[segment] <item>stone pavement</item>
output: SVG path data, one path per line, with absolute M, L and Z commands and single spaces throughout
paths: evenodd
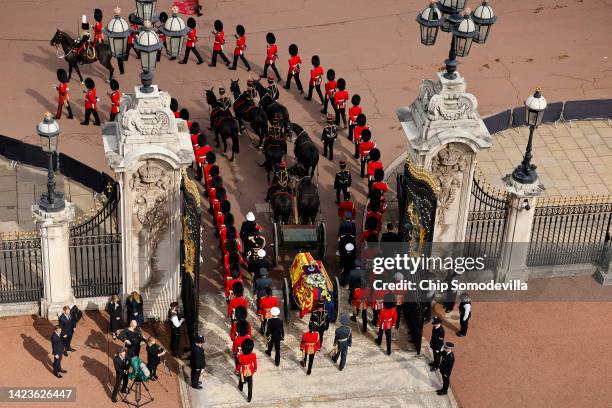
M 581 121 L 542 125 L 535 131 L 532 163 L 536 164 L 539 176 L 546 189 L 544 193 L 548 196 L 605 195 L 612 194 L 612 123 L 604 120 Z M 521 161 L 525 151 L 529 131 L 527 127 L 503 130 L 493 136 L 494 142 L 492 148 L 477 155 L 478 165 L 491 185 L 503 188 L 501 177 L 511 172 Z

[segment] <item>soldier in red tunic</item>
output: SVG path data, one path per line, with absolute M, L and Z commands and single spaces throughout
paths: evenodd
M 89 119 L 92 114 L 94 118 L 94 125 L 99 126 L 101 125 L 97 109 L 97 103 L 98 99 L 94 81 L 89 77 L 84 80 L 87 91 L 84 90 L 85 96 L 85 117 L 83 122 L 81 122 L 81 125 L 89 125 Z
M 180 116 L 178 108 L 178 100 L 175 98 L 171 98 L 170 103 L 170 109 L 173 113 L 175 118 L 180 118 Z
M 308 328 L 307 332 L 303 333 L 300 346 L 303 356 L 301 363 L 302 367 L 306 367 L 306 362 L 308 359 L 307 376 L 311 374 L 314 359 L 316 352 L 320 350 L 321 346 L 321 342 L 319 333 L 316 329 L 314 322 L 310 322 Z
M 359 288 L 359 287 L 354 290 L 352 297 L 352 303 L 354 310 L 351 320 L 356 321 L 359 314 L 361 314 L 362 322 L 362 331 L 363 333 L 367 332 L 367 319 L 368 299 L 370 295 L 370 288 Z
M 359 158 L 359 144 L 360 146 L 362 132 L 366 129 L 370 129 L 367 125 L 367 119 L 365 114 L 361 113 L 357 114 L 356 123 L 353 134 L 354 138 L 354 158 L 357 159 Z
M 272 314 L 271 312 L 273 307 L 277 307 L 280 308 L 280 304 L 278 298 L 272 294 L 272 290 L 269 286 L 265 289 L 266 295 L 261 298 L 259 303 L 258 314 L 260 318 L 261 322 L 261 332 L 264 333 L 266 332 L 267 324 L 268 319 L 272 318 Z
M 69 102 L 69 98 L 68 94 L 69 90 L 68 85 L 68 77 L 66 71 L 63 69 L 58 69 L 56 73 L 59 84 L 55 87 L 58 92 L 58 106 L 56 114 L 54 119 L 61 119 L 61 114 L 64 106 L 66 107 L 68 114 L 68 119 L 73 119 L 73 113 Z
M 102 43 L 104 42 L 103 23 L 102 24 L 103 15 L 102 10 L 96 8 L 94 11 L 94 18 L 96 22 L 94 25 L 94 34 L 93 36 L 94 44 Z
M 162 32 L 158 30 L 157 32 L 159 38 L 162 43 L 167 54 L 168 52 L 166 40 L 166 35 L 162 33 Z M 165 12 L 161 12 L 159 15 L 159 20 L 160 26 L 164 25 L 168 19 L 168 14 Z M 161 50 L 160 48 L 157 52 L 157 56 L 156 58 L 158 62 L 161 60 Z M 171 57 L 170 60 L 173 60 L 177 58 Z
M 217 56 L 220 56 L 227 66 L 229 66 L 230 62 L 226 55 L 224 54 L 223 49 L 225 42 L 223 27 L 223 23 L 219 20 L 215 20 L 214 25 L 215 31 L 211 32 L 214 36 L 213 50 L 211 63 L 208 65 L 211 67 L 216 67 Z
M 384 296 L 384 303 L 383 308 L 378 316 L 377 324 L 378 328 L 378 336 L 376 340 L 376 345 L 381 345 L 383 332 L 385 333 L 386 341 L 387 355 L 391 355 L 391 329 L 395 326 L 397 319 L 397 311 L 395 307 L 396 300 L 394 294 L 389 293 Z
M 335 93 L 337 89 L 337 83 L 335 79 L 336 75 L 334 69 L 328 69 L 326 75 L 327 81 L 324 86 L 325 90 L 325 96 L 321 113 L 327 114 L 328 103 L 333 100 Z
M 335 113 L 335 124 L 338 126 L 340 123 L 340 118 L 342 118 L 343 123 L 345 130 L 347 126 L 346 113 L 346 103 L 349 99 L 349 95 L 346 90 L 346 82 L 343 78 L 339 78 L 337 82 L 337 90 L 334 95 L 334 99 L 333 101 Z
M 234 50 L 233 57 L 233 61 L 232 66 L 228 69 L 232 70 L 236 70 L 237 66 L 238 58 L 240 58 L 246 67 L 248 71 L 252 70 L 250 66 L 244 55 L 244 51 L 246 50 L 246 41 L 245 28 L 241 25 L 237 25 L 235 39 L 236 37 L 236 46 Z
M 108 94 L 111 100 L 111 111 L 109 121 L 114 121 L 116 116 L 119 112 L 120 104 L 121 93 L 119 91 L 119 82 L 113 79 L 110 82 L 110 87 L 113 92 Z
M 201 56 L 196 47 L 197 37 L 196 22 L 194 18 L 190 17 L 187 21 L 187 26 L 191 29 L 187 35 L 187 39 L 185 52 L 183 60 L 178 63 L 182 64 L 186 64 L 188 60 L 189 54 L 191 52 L 193 52 L 197 59 L 197 65 L 201 64 L 204 62 Z
M 253 353 L 254 344 L 253 340 L 249 338 L 244 340 L 242 344 L 242 353 L 238 356 L 236 369 L 239 374 L 239 378 L 238 389 L 242 392 L 244 383 L 246 383 L 248 387 L 247 401 L 251 403 L 253 392 L 253 376 L 257 369 L 257 359 L 255 353 Z
M 269 32 L 266 36 L 266 43 L 267 41 L 266 50 L 266 55 L 263 73 L 259 75 L 262 79 L 268 76 L 268 68 L 272 67 L 272 68 L 276 76 L 277 83 L 281 81 L 281 78 L 277 68 L 275 62 L 278 57 L 278 48 L 276 44 L 276 39 L 273 33 Z
M 132 15 L 130 15 L 129 19 L 131 26 L 132 30 L 127 39 L 127 46 L 125 54 L 124 61 L 128 61 L 129 57 L 130 51 L 133 47 L 133 43 L 137 40 L 139 27 L 137 23 L 134 20 Z M 134 49 L 136 54 L 136 58 L 140 60 L 140 53 L 135 47 Z
M 320 65 L 320 59 L 318 55 L 314 55 L 311 59 L 311 62 L 313 66 L 313 69 L 311 69 L 310 74 L 309 86 L 308 95 L 304 99 L 311 101 L 313 93 L 313 89 L 317 89 L 316 90 L 322 105 L 324 100 L 321 88 L 322 77 L 324 72 L 323 68 Z
M 370 156 L 371 151 L 375 148 L 376 144 L 371 140 L 371 133 L 370 129 L 364 129 L 361 133 L 360 137 L 360 141 L 358 146 L 358 150 L 360 159 L 360 175 L 363 179 L 366 175 L 366 166 L 371 159 L 377 156 L 376 152 L 373 156 Z M 378 155 L 381 153 L 379 151 Z
M 349 129 L 348 136 L 348 140 L 353 140 L 353 135 L 354 129 L 356 125 L 356 120 L 358 115 L 362 113 L 362 108 L 358 105 L 360 105 L 361 99 L 360 95 L 356 94 L 351 97 L 351 103 L 353 106 L 349 108 L 348 115 L 348 125 Z
M 232 289 L 234 293 L 235 297 L 229 301 L 228 306 L 228 311 L 227 309 L 228 316 L 232 321 L 236 320 L 235 310 L 238 306 L 242 306 L 248 309 L 248 304 L 247 300 L 243 296 L 244 292 L 244 288 L 242 284 L 236 282 Z
M 288 61 L 289 66 L 287 78 L 286 83 L 284 87 L 286 89 L 290 89 L 290 83 L 292 78 L 294 78 L 298 89 L 303 95 L 303 88 L 299 77 L 300 69 L 300 64 L 303 62 L 298 54 L 298 48 L 296 44 L 291 44 L 289 47 L 289 53 L 291 57 Z

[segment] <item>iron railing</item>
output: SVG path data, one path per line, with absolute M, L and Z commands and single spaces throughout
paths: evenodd
M 41 241 L 39 236 L 32 232 L 31 237 L 20 237 L 21 234 L 7 237 L 5 236 L 0 237 L 0 303 L 14 303 L 34 301 L 40 301 L 43 295 L 43 272 L 41 248 Z

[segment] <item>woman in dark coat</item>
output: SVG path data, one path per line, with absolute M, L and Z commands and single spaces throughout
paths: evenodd
M 110 330 L 113 340 L 116 339 L 118 332 L 124 328 L 124 325 L 122 317 L 122 307 L 119 296 L 115 294 L 111 296 L 111 297 L 107 305 L 107 310 L 110 316 L 109 320 Z
M 139 328 L 144 322 L 143 305 L 143 301 L 141 295 L 136 291 L 134 291 L 127 297 L 126 302 L 127 316 L 128 322 L 135 319 Z

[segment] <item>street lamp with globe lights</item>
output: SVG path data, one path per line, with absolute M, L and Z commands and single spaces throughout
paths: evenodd
M 39 207 L 46 212 L 58 212 L 65 208 L 65 202 L 63 197 L 63 193 L 55 191 L 55 181 L 53 167 L 53 157 L 57 152 L 58 140 L 60 132 L 59 124 L 56 122 L 51 113 L 45 113 L 43 121 L 36 126 L 36 131 L 39 136 L 42 150 L 48 154 L 48 169 L 47 192 L 40 195 Z
M 135 15 L 134 12 L 131 16 L 134 22 L 139 25 L 144 25 L 144 21 L 149 21 L 153 24 L 159 20 L 159 16 L 155 12 L 157 0 L 135 0 L 136 11 Z
M 167 51 L 171 59 L 176 59 L 179 55 L 183 45 L 185 36 L 190 30 L 190 28 L 186 26 L 185 21 L 177 15 L 178 9 L 176 6 L 172 8 L 172 16 L 167 20 L 163 26 L 159 27 L 159 31 L 166 36 L 167 40 L 166 43 L 167 47 Z
M 132 31 L 128 23 L 120 16 L 121 10 L 118 6 L 114 10 L 114 18 L 109 21 L 106 27 L 102 30 L 108 38 L 111 51 L 111 55 L 117 59 L 120 72 L 122 75 L 124 72 L 124 66 L 123 61 L 126 56 L 127 44 L 128 38 Z
M 152 23 L 149 21 L 144 21 L 144 28 L 139 35 L 134 44 L 134 48 L 140 52 L 140 58 L 142 70 L 140 76 L 143 87 L 139 90 L 144 93 L 149 93 L 153 92 L 152 84 L 154 72 L 157 60 L 157 52 L 162 48 L 162 44 L 156 32 L 152 28 Z

